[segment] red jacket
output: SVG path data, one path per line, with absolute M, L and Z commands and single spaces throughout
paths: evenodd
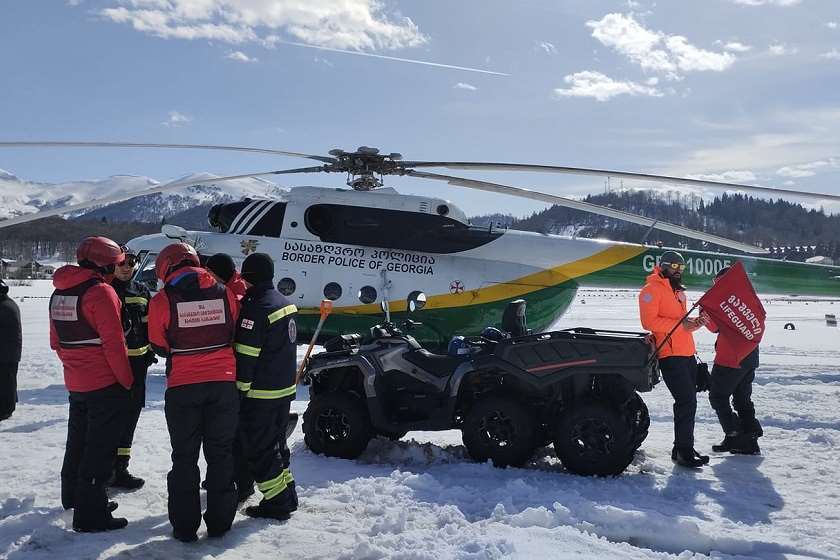
M 246 293 L 248 288 L 245 282 L 242 278 L 239 272 L 235 271 L 226 284 L 227 287 L 234 293 L 238 300 L 242 300 Z
M 739 354 L 733 346 L 728 336 L 720 336 L 720 331 L 718 326 L 712 319 L 707 317 L 707 327 L 712 333 L 719 333 L 715 343 L 715 353 L 714 364 L 720 366 L 739 370 L 742 366 L 746 369 L 754 369 L 758 367 L 757 354 L 755 350 L 746 357 L 739 359 Z
M 133 376 L 128 359 L 126 346 L 121 319 L 121 307 L 120 300 L 111 286 L 106 283 L 93 284 L 81 297 L 81 312 L 87 322 L 98 333 L 102 345 L 68 349 L 60 346 L 54 322 L 50 320 L 50 346 L 56 352 L 63 365 L 65 384 L 68 390 L 74 392 L 89 392 L 118 383 L 129 390 L 133 381 Z M 66 290 L 100 276 L 97 272 L 74 265 L 67 265 L 58 269 L 53 276 L 53 284 L 57 290 Z
M 229 318 L 232 326 L 230 336 L 230 345 L 226 347 L 199 353 L 192 353 L 180 355 L 171 353 L 169 332 L 171 321 L 170 301 L 165 288 L 161 290 L 150 301 L 148 312 L 148 333 L 150 342 L 157 352 L 167 356 L 167 386 L 171 388 L 183 385 L 215 381 L 226 381 L 235 382 L 235 360 L 232 344 L 236 321 L 239 310 L 239 304 L 235 294 L 226 287 L 225 296 L 230 310 L 233 316 Z M 211 288 L 218 283 L 211 274 L 202 268 L 192 267 L 185 267 L 176 270 L 166 278 L 166 285 L 186 290 Z
M 655 337 L 657 346 L 665 340 L 668 334 L 687 312 L 687 303 L 684 291 L 675 291 L 668 280 L 660 274 L 660 270 L 657 265 L 652 273 L 647 277 L 645 285 L 639 295 L 640 320 L 643 328 L 651 332 Z M 696 351 L 693 335 L 680 324 L 660 350 L 658 358 L 664 358 L 672 356 L 693 356 Z

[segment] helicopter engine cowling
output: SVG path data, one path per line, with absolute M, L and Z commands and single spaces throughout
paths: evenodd
M 210 226 L 223 233 L 246 234 L 276 237 L 280 234 L 285 211 L 285 202 L 280 200 L 257 199 L 246 198 L 235 202 L 217 204 L 211 207 L 208 213 L 208 221 Z

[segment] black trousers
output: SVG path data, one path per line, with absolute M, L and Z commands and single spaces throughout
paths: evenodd
M 0 364 L 0 420 L 7 418 L 15 411 L 17 400 L 17 380 L 18 362 L 5 362 Z
M 74 508 L 74 522 L 78 519 L 81 523 L 94 522 L 106 513 L 107 497 L 105 493 L 105 485 L 111 476 L 117 444 L 124 425 L 129 396 L 129 391 L 117 384 L 90 392 L 71 392 L 69 396 L 69 414 L 66 447 L 61 474 L 61 488 L 62 504 L 66 509 Z
M 251 473 L 264 497 L 264 501 L 271 502 L 274 506 L 291 511 L 297 508 L 297 498 L 293 478 L 289 469 L 290 463 L 290 453 L 286 441 L 286 427 L 288 423 L 290 407 L 293 396 L 280 399 L 263 399 L 243 398 L 240 416 L 240 433 Z
M 755 369 L 730 368 L 714 364 L 711 374 L 711 386 L 709 392 L 709 401 L 716 413 L 725 434 L 729 434 L 741 430 L 759 435 L 758 423 L 755 416 L 755 408 L 751 399 L 752 391 L 752 385 L 755 375 Z M 736 417 L 730 404 L 730 398 L 739 416 Z
M 207 468 L 207 507 L 204 517 L 208 532 L 220 534 L 230 529 L 236 510 L 237 502 L 233 479 L 233 462 L 232 447 L 237 425 L 239 406 L 238 392 L 233 382 L 208 382 L 168 388 L 165 395 L 165 411 L 172 449 L 172 469 L 168 475 L 168 509 L 170 522 L 176 531 L 186 534 L 196 533 L 201 521 L 201 505 L 199 491 L 200 477 L 198 465 L 199 450 L 203 447 Z
M 134 378 L 124 428 L 120 437 L 117 450 L 117 466 L 127 467 L 130 459 L 133 439 L 141 411 L 145 406 L 146 380 L 149 363 L 146 356 L 129 359 Z
M 697 363 L 694 356 L 687 357 L 673 356 L 659 360 L 659 363 L 663 378 L 674 400 L 673 408 L 675 440 L 674 438 L 674 447 L 694 448 L 694 429 L 697 404 L 696 397 L 696 385 Z

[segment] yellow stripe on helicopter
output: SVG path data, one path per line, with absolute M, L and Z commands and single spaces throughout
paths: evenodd
M 425 309 L 457 307 L 469 305 L 485 304 L 526 295 L 535 291 L 560 285 L 576 278 L 582 277 L 616 265 L 638 256 L 646 251 L 646 247 L 622 244 L 613 246 L 595 254 L 584 258 L 505 282 L 501 282 L 485 287 L 454 294 L 441 294 L 428 297 Z M 334 313 L 367 315 L 380 313 L 379 304 L 366 304 L 334 308 Z M 401 312 L 406 310 L 406 303 L 403 299 L 389 302 L 391 312 Z M 319 308 L 300 308 L 299 313 L 303 315 L 319 314 Z

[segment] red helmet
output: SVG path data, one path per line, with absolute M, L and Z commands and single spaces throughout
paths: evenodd
M 156 275 L 161 281 L 165 281 L 166 277 L 175 267 L 185 262 L 192 266 L 200 266 L 199 258 L 195 249 L 191 246 L 185 243 L 174 243 L 164 248 L 157 257 L 155 263 L 155 271 Z
M 100 268 L 106 268 L 112 265 L 115 265 L 124 259 L 124 253 L 120 246 L 112 240 L 104 237 L 88 237 L 83 240 L 77 249 L 77 261 L 79 264 L 90 263 Z

